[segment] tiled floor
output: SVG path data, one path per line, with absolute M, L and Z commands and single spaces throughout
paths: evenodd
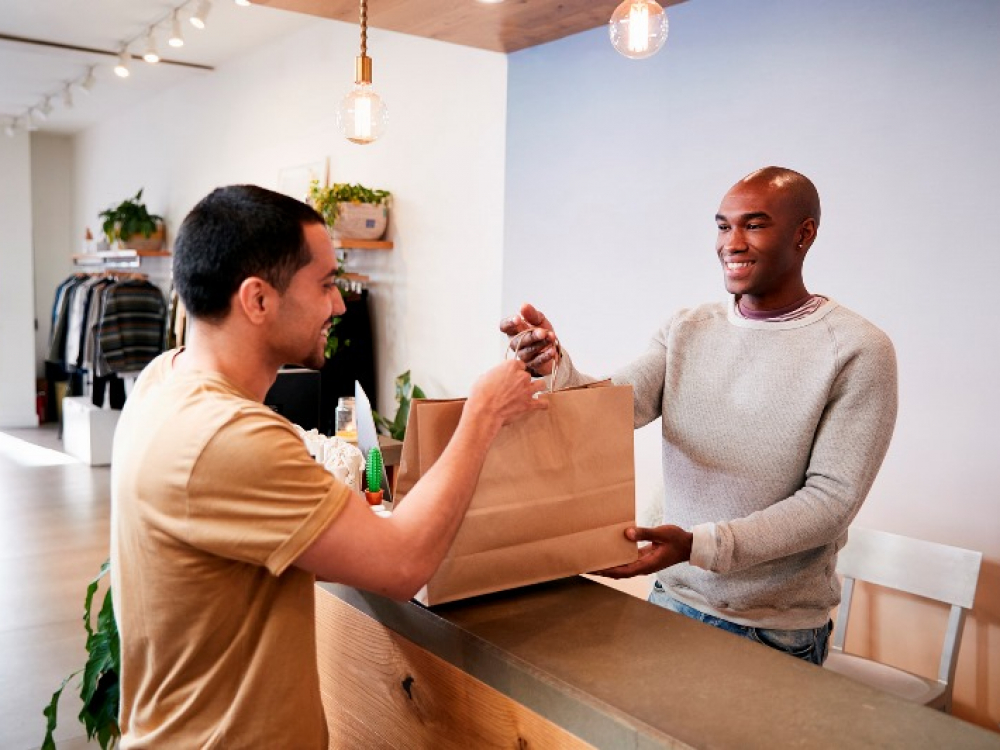
M 43 738 L 45 720 L 41 712 L 64 677 L 83 666 L 85 634 L 82 621 L 84 591 L 108 554 L 109 512 L 109 469 L 88 466 L 64 455 L 54 427 L 0 431 L 0 669 L 0 747 L 4 750 L 31 750 L 39 747 Z M 89 748 L 82 725 L 75 719 L 80 707 L 74 678 L 60 703 L 60 724 L 55 736 L 59 750 Z

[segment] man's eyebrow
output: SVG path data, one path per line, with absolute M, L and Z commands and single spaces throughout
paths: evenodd
M 328 278 L 332 278 L 336 276 L 337 274 L 337 269 L 335 268 L 329 271 L 320 278 L 324 280 Z
M 744 222 L 757 219 L 771 219 L 770 215 L 765 212 L 754 212 L 740 215 L 737 220 Z M 716 221 L 729 221 L 726 217 L 721 214 L 715 214 Z

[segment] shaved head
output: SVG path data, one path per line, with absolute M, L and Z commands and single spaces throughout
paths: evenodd
M 757 170 L 745 176 L 733 187 L 766 185 L 773 190 L 779 191 L 788 203 L 797 222 L 812 218 L 818 227 L 820 220 L 820 201 L 817 189 L 810 179 L 795 171 L 783 167 L 769 166 Z

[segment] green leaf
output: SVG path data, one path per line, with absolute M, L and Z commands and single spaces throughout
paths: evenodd
M 403 440 L 405 436 L 406 424 L 407 424 L 410 405 L 409 399 L 406 399 L 400 403 L 392 428 L 392 436 L 398 440 Z
M 46 733 L 41 746 L 41 750 L 56 750 L 53 734 L 56 728 L 58 720 L 58 703 L 65 688 L 71 679 L 80 673 L 83 670 L 78 670 L 65 678 L 58 689 L 54 692 L 48 705 L 44 708 L 42 713 L 46 718 Z
M 97 689 L 90 703 L 86 707 L 89 715 L 84 722 L 87 729 L 89 739 L 97 738 L 102 748 L 106 748 L 111 740 L 120 736 L 117 720 L 119 701 L 119 682 L 117 674 L 109 672 L 101 676 Z
M 86 590 L 85 602 L 83 620 L 88 635 L 92 635 L 93 631 L 91 625 L 91 613 L 92 601 L 99 585 L 100 580 L 110 569 L 110 559 L 108 559 L 102 565 L 97 575 L 89 584 Z
M 373 414 L 377 427 L 382 434 L 387 434 L 393 438 L 401 441 L 405 439 L 406 427 L 412 398 L 426 398 L 424 391 L 418 386 L 412 384 L 410 371 L 406 370 L 395 379 L 396 399 L 398 407 L 394 419 L 390 421 L 373 410 Z
M 331 359 L 335 356 L 342 346 L 346 347 L 350 345 L 350 339 L 341 339 L 336 329 L 342 320 L 342 316 L 333 317 L 329 328 L 327 340 L 325 348 L 325 355 L 326 359 Z
M 85 706 L 84 711 L 88 711 L 91 702 L 98 688 L 100 680 L 105 673 L 110 671 L 117 674 L 119 664 L 112 654 L 117 654 L 119 647 L 119 637 L 113 611 L 112 595 L 110 589 L 106 593 L 98 619 L 98 626 L 87 639 L 87 649 L 89 657 L 84 668 L 84 676 L 80 694 Z

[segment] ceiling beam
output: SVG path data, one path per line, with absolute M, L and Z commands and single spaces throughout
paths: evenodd
M 486 4 L 465 0 L 370 0 L 368 8 L 368 26 L 499 52 L 508 53 L 545 43 L 607 24 L 620 0 L 513 0 L 496 4 Z M 355 24 L 359 23 L 359 4 L 357 0 L 253 0 L 254 4 L 303 13 Z M 664 7 L 678 4 L 684 0 L 660 0 Z

